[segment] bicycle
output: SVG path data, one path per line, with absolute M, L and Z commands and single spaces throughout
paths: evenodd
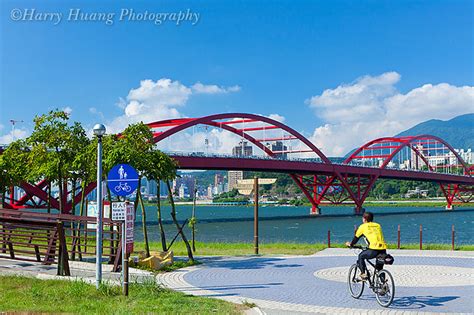
M 373 268 L 372 276 L 367 267 L 366 272 L 368 276 L 366 280 L 361 279 L 360 276 L 361 271 L 357 264 L 354 264 L 350 267 L 348 277 L 348 283 L 349 291 L 352 297 L 358 299 L 363 293 L 366 281 L 369 287 L 374 292 L 377 301 L 382 307 L 386 307 L 390 306 L 394 298 L 395 292 L 395 284 L 391 273 L 387 270 L 382 268 L 385 263 L 385 257 L 382 258 L 376 257 L 376 262 L 382 265 L 377 269 L 377 263 L 375 264 L 368 260 L 367 261 Z M 350 248 L 356 248 L 364 250 L 368 248 L 360 246 L 353 246 Z M 390 256 L 392 260 L 393 263 L 393 257 Z
M 118 193 L 118 192 L 122 191 L 122 190 L 126 192 L 130 192 L 131 191 L 131 187 L 125 182 L 125 183 L 120 182 L 118 186 L 115 186 L 114 190 Z

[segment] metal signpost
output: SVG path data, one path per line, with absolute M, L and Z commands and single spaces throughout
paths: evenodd
M 97 187 L 97 211 L 96 248 L 96 288 L 99 289 L 101 283 L 102 277 L 102 236 L 103 209 L 102 198 L 102 138 L 105 134 L 107 128 L 102 124 L 96 124 L 93 128 L 93 134 L 97 137 L 98 141 L 97 152 L 97 181 L 96 179 Z
M 248 179 L 238 180 L 237 187 L 239 193 L 245 195 L 250 195 L 254 191 L 254 253 L 259 254 L 259 234 L 258 211 L 258 204 L 259 194 L 258 185 L 272 184 L 276 182 L 276 178 L 260 178 L 254 177 L 254 179 Z
M 112 205 L 112 220 L 122 221 L 122 242 L 121 246 L 122 250 L 122 268 L 123 290 L 123 295 L 128 296 L 128 257 L 131 252 L 133 252 L 134 232 L 134 206 L 128 202 L 114 202 Z M 108 175 L 108 187 L 114 194 L 124 197 L 133 193 L 137 188 L 139 179 L 138 174 L 134 168 L 127 164 L 118 164 L 111 169 Z

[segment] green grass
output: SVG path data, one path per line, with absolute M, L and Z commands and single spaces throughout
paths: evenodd
M 259 247 L 259 253 L 265 255 L 310 255 L 327 248 L 327 244 L 321 243 L 316 243 L 312 244 L 306 243 L 261 243 Z M 229 256 L 250 255 L 254 253 L 254 249 L 253 244 L 247 243 L 208 243 L 196 242 L 196 251 L 195 255 L 208 255 Z M 175 256 L 186 256 L 187 252 L 183 242 L 178 242 L 173 245 L 172 250 Z M 423 249 L 436 250 L 451 250 L 451 244 L 423 244 Z M 459 245 L 454 248 L 457 250 L 474 251 L 474 245 Z M 401 244 L 401 249 L 419 249 L 419 244 Z M 149 247 L 153 250 L 160 250 L 162 244 L 157 242 L 152 242 Z M 135 251 L 144 250 L 144 242 L 135 242 Z M 331 247 L 345 248 L 345 244 L 337 244 L 333 243 Z M 389 244 L 389 248 L 395 249 L 397 244 Z
M 195 255 L 208 255 L 231 256 L 248 255 L 254 252 L 253 244 L 247 243 L 210 243 L 196 242 L 196 251 Z M 260 244 L 259 250 L 260 254 L 269 255 L 287 254 L 300 255 L 305 255 L 312 254 L 327 247 L 323 244 L 270 243 L 268 244 Z M 187 256 L 187 252 L 183 242 L 176 242 L 171 249 L 174 253 L 175 256 Z M 161 250 L 161 243 L 157 242 L 150 242 L 150 249 L 155 250 Z M 144 242 L 135 242 L 134 247 L 135 251 L 144 250 Z
M 162 288 L 151 282 L 143 284 L 131 284 L 128 297 L 122 297 L 120 287 L 103 285 L 98 291 L 94 286 L 81 281 L 44 280 L 15 276 L 0 276 L 0 312 L 33 312 L 38 313 L 42 312 L 96 314 L 143 314 L 148 313 L 171 314 L 230 314 L 240 314 L 245 307 L 214 299 L 192 296 Z
M 367 201 L 364 203 L 364 207 L 391 207 L 389 208 L 396 207 L 436 207 L 442 209 L 444 209 L 447 204 L 445 201 L 427 201 L 429 200 L 423 201 L 424 200 L 418 201 L 412 201 L 400 202 L 396 200 L 385 200 L 385 202 L 371 201 Z M 474 203 L 465 203 L 461 204 L 454 204 L 453 206 L 454 208 L 461 207 L 466 208 L 474 206 Z

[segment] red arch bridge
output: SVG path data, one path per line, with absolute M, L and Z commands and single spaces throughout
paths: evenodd
M 352 201 L 355 205 L 355 213 L 363 212 L 363 204 L 375 182 L 380 178 L 434 182 L 438 183 L 447 203 L 446 209 L 451 209 L 454 203 L 469 202 L 473 199 L 474 185 L 473 168 L 468 166 L 454 148 L 441 138 L 429 135 L 379 138 L 364 144 L 346 158 L 337 162 L 332 161 L 309 140 L 297 131 L 277 120 L 259 115 L 240 113 L 228 113 L 207 116 L 199 118 L 183 118 L 158 121 L 147 124 L 152 130 L 157 147 L 165 151 L 178 162 L 179 169 L 211 170 L 234 170 L 276 172 L 287 173 L 292 179 L 312 205 L 311 214 L 318 214 L 321 203 L 331 203 L 338 204 Z M 10 198 L 7 207 L 14 208 L 37 207 L 45 207 L 48 197 L 48 183 L 44 181 L 37 183 L 22 183 L 21 188 L 22 194 L 16 198 Z M 82 193 L 80 187 L 73 189 L 70 185 L 64 189 L 69 193 L 64 195 L 65 203 L 64 212 L 71 213 L 71 199 L 77 203 Z M 215 153 L 230 152 L 232 145 L 225 150 L 226 144 L 233 143 L 235 155 Z M 95 183 L 87 185 L 83 193 L 88 194 L 95 188 Z M 175 152 L 174 146 L 190 148 L 187 152 Z M 53 199 L 51 205 L 57 209 L 59 205 L 58 199 Z M 70 195 L 72 191 L 76 192 L 75 196 Z

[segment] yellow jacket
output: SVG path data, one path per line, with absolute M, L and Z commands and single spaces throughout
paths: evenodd
M 359 238 L 363 235 L 367 240 L 369 244 L 368 249 L 380 250 L 387 249 L 387 245 L 386 245 L 380 224 L 373 222 L 369 222 L 364 224 L 360 225 L 356 232 L 355 237 Z

